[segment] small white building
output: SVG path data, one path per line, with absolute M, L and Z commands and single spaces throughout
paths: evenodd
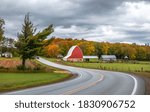
M 6 53 L 2 53 L 1 56 L 2 57 L 8 58 L 12 58 L 12 53 L 8 52 L 4 52 Z
M 115 55 L 101 55 L 101 60 L 104 61 L 116 61 L 117 59 Z
M 90 61 L 90 59 L 98 59 L 98 56 L 83 56 L 83 59 L 86 61 Z
M 58 56 L 57 54 L 57 58 L 63 58 L 63 55 L 59 54 Z

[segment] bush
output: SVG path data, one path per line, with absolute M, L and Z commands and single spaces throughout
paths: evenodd
M 24 65 L 19 65 L 18 67 L 17 65 L 17 70 L 33 70 L 29 67 L 23 66 Z
M 0 65 L 0 70 L 8 70 L 10 68 L 8 68 L 1 66 Z
M 0 69 L 5 69 L 5 67 L 1 66 L 0 65 Z
M 33 69 L 37 71 L 42 70 L 42 67 L 41 66 L 38 66 Z

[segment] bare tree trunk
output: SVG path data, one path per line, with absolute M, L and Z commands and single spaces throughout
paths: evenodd
M 26 60 L 24 57 L 22 60 L 22 64 L 23 68 L 25 68 L 25 64 Z

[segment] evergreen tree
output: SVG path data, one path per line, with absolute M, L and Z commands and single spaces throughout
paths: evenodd
M 5 21 L 4 20 L 0 18 L 0 43 L 4 37 L 4 29 Z
M 4 20 L 0 18 L 0 54 L 2 51 L 2 41 L 5 37 L 4 36 L 4 29 L 5 21 Z
M 21 56 L 22 62 L 22 67 L 25 68 L 25 64 L 27 59 L 32 59 L 36 54 L 37 56 L 39 52 L 44 45 L 44 41 L 47 37 L 49 35 L 54 31 L 53 26 L 54 25 L 50 25 L 42 31 L 37 33 L 38 34 L 35 34 L 36 30 L 36 29 L 33 24 L 30 20 L 29 15 L 29 14 L 28 12 L 25 16 L 24 20 L 24 24 L 23 24 L 21 33 L 19 34 L 18 35 L 18 42 L 16 43 L 16 47 L 18 48 L 20 56 Z

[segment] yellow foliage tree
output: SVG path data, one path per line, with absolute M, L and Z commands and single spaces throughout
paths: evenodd
M 84 55 L 94 55 L 95 51 L 95 47 L 93 43 L 93 42 L 88 41 L 84 41 L 79 43 L 78 42 L 78 46 L 82 49 Z
M 51 58 L 56 57 L 59 55 L 60 51 L 59 46 L 54 44 L 51 44 L 45 47 L 46 56 Z

